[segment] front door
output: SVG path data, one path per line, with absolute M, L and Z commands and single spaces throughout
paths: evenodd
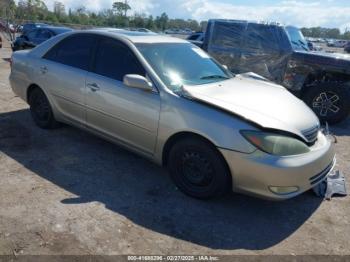
M 97 46 L 93 68 L 91 73 L 88 73 L 86 81 L 86 122 L 88 126 L 127 145 L 135 148 L 147 154 L 153 154 L 155 146 L 157 134 L 160 106 L 160 96 L 155 88 L 153 92 L 145 91 L 135 88 L 128 87 L 123 84 L 123 77 L 127 74 L 136 74 L 146 76 L 145 70 L 129 47 L 115 39 L 106 37 L 101 37 Z

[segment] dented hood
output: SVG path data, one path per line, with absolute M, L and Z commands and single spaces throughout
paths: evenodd
M 191 98 L 225 110 L 257 124 L 264 128 L 275 129 L 293 133 L 305 139 L 303 132 L 320 124 L 319 120 L 309 107 L 302 101 L 293 95 L 283 87 L 272 83 L 257 75 L 250 73 L 238 75 L 231 79 L 219 82 L 204 85 L 190 86 L 184 86 L 183 91 Z

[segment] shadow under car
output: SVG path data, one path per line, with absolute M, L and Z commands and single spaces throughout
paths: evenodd
M 238 249 L 261 250 L 275 245 L 287 238 L 301 226 L 317 209 L 323 200 L 308 192 L 296 198 L 282 202 L 271 202 L 236 194 L 231 194 L 223 198 L 207 201 L 201 201 L 185 196 L 174 187 L 169 177 L 164 169 L 146 160 L 115 145 L 72 127 L 65 126 L 59 129 L 47 131 L 37 128 L 33 123 L 28 109 L 0 114 L 0 150 L 5 154 L 36 174 L 79 197 L 61 200 L 63 204 L 81 204 L 97 201 L 102 203 L 110 210 L 122 215 L 131 220 L 136 224 L 165 235 L 215 249 Z

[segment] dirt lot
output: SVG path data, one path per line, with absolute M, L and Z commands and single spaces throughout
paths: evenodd
M 6 60 L 11 54 L 7 42 L 0 52 L 0 236 L 0 254 L 206 254 L 350 254 L 350 197 L 336 198 L 331 201 L 323 201 L 309 192 L 287 202 L 269 202 L 235 194 L 219 200 L 204 202 L 188 198 L 174 188 L 166 172 L 159 167 L 119 147 L 71 127 L 65 127 L 52 131 L 39 130 L 32 122 L 27 105 L 12 93 L 8 81 L 10 66 Z M 350 182 L 350 120 L 331 129 L 337 136 L 338 168 L 343 171 Z

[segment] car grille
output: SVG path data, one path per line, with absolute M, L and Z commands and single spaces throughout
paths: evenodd
M 334 164 L 334 159 L 325 169 L 316 175 L 310 178 L 310 183 L 312 186 L 323 180 L 331 170 Z
M 316 142 L 319 130 L 320 129 L 318 125 L 316 126 L 315 126 L 309 129 L 303 131 L 302 133 L 305 137 L 309 143 L 313 143 Z

